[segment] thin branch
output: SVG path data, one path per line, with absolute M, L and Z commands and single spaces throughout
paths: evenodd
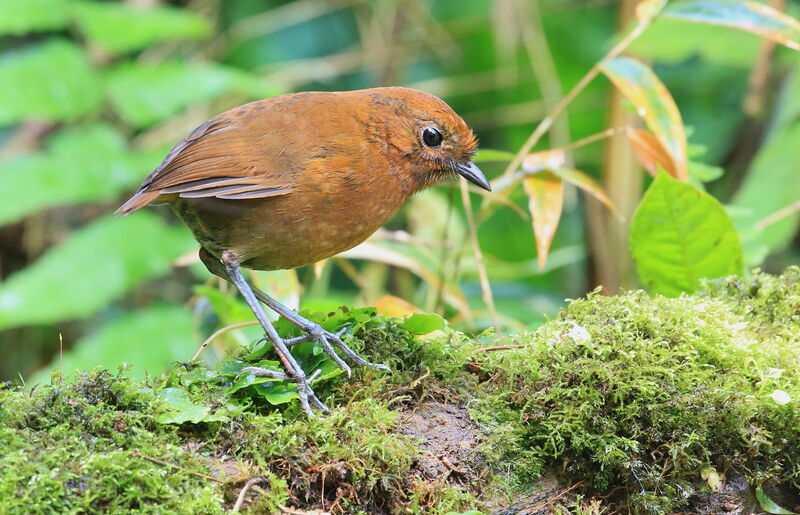
M 193 471 L 189 470 L 169 462 L 144 454 L 137 450 L 133 450 L 131 454 L 136 457 L 139 457 L 160 465 L 172 468 L 190 474 L 218 483 L 222 483 L 222 481 L 218 479 L 208 475 Z
M 760 220 L 755 224 L 758 229 L 763 229 L 780 221 L 800 211 L 800 199 L 784 207 Z
M 507 350 L 518 349 L 527 347 L 524 345 L 501 345 L 503 346 L 486 347 L 475 349 L 476 352 L 487 352 Z
M 460 178 L 460 184 L 462 199 L 464 205 L 472 247 L 472 251 L 476 262 L 482 293 L 483 299 L 487 306 L 494 326 L 497 330 L 501 330 L 494 303 L 493 296 L 477 234 L 477 230 L 474 217 L 472 211 L 472 204 L 466 179 Z
M 600 132 L 585 137 L 555 150 L 560 150 L 566 153 L 571 152 L 581 147 L 589 145 L 589 144 L 604 140 L 626 131 L 629 127 L 612 127 Z
M 232 509 L 233 512 L 239 512 L 244 502 L 245 495 L 249 489 L 255 485 L 260 482 L 266 482 L 267 480 L 264 476 L 259 476 L 250 479 L 246 482 L 239 494 L 237 498 L 236 502 Z
M 234 324 L 221 328 L 208 337 L 200 346 L 196 352 L 189 361 L 192 362 L 196 361 L 200 355 L 213 340 L 226 333 L 236 329 L 260 324 L 257 320 L 253 320 Z

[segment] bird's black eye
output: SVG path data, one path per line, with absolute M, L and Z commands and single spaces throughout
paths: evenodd
M 428 127 L 423 130 L 422 137 L 424 144 L 429 147 L 437 147 L 441 145 L 443 138 L 441 133 L 436 129 L 432 127 Z

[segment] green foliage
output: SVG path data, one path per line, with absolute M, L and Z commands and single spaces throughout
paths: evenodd
M 48 509 L 86 511 L 135 509 L 144 512 L 167 511 L 180 502 L 187 502 L 183 510 L 217 514 L 249 478 L 264 476 L 270 486 L 247 502 L 254 511 L 273 512 L 290 502 L 311 506 L 323 498 L 346 513 L 372 513 L 382 507 L 392 507 L 392 513 L 405 506 L 417 513 L 443 513 L 482 505 L 467 488 L 448 485 L 430 492 L 412 467 L 420 452 L 414 439 L 399 432 L 401 412 L 390 407 L 397 383 L 388 384 L 373 371 L 359 371 L 364 388 L 351 388 L 349 382 L 322 383 L 317 390 L 333 396 L 340 407 L 325 418 L 309 419 L 292 405 L 274 406 L 252 390 L 220 388 L 224 376 L 202 366 L 177 366 L 156 381 L 136 383 L 121 375 L 113 377 L 105 371 L 77 375 L 74 381 L 64 381 L 55 373 L 52 385 L 39 385 L 29 393 L 19 388 L 0 387 L 0 470 L 0 495 L 22 492 L 10 512 L 39 512 Z M 328 318 L 334 321 L 362 320 L 358 335 L 368 342 L 382 341 L 372 352 L 392 352 L 375 358 L 404 363 L 404 350 L 419 355 L 427 347 L 393 321 L 343 311 Z M 45 482 L 32 480 L 47 470 Z M 403 369 L 418 372 L 413 361 Z M 206 480 L 207 476 L 219 477 L 219 483 Z M 407 375 L 400 373 L 398 380 L 406 382 Z M 233 357 L 219 366 L 236 362 Z
M 525 344 L 523 349 L 489 357 L 481 366 L 491 377 L 473 407 L 474 416 L 491 430 L 486 453 L 502 459 L 498 467 L 510 466 L 516 486 L 523 487 L 554 465 L 575 479 L 584 479 L 601 490 L 624 484 L 629 489 L 631 509 L 636 512 L 671 512 L 683 505 L 701 487 L 700 474 L 703 467 L 741 467 L 756 484 L 770 477 L 796 485 L 800 484 L 800 368 L 796 367 L 800 338 L 800 269 L 794 267 L 778 278 L 757 274 L 752 281 L 728 279 L 715 283 L 700 297 L 684 296 L 674 299 L 634 292 L 616 297 L 591 296 L 571 303 L 556 319 L 533 334 L 510 338 L 508 343 Z M 793 400 L 785 404 L 777 403 L 770 394 L 780 388 Z
M 226 67 L 211 64 L 176 62 L 164 62 L 156 65 L 145 63 L 127 63 L 119 65 L 108 72 L 108 94 L 117 113 L 124 121 L 134 127 L 144 128 L 174 115 L 189 106 L 218 96 L 223 93 L 233 91 L 242 94 L 247 98 L 258 98 L 283 93 L 274 86 L 266 85 L 249 74 Z
M 661 172 L 646 193 L 635 214 L 630 228 L 630 245 L 639 276 L 649 291 L 671 296 L 698 289 L 702 279 L 742 273 L 742 254 L 738 236 L 732 222 L 722 206 L 712 197 L 689 184 L 678 181 Z
M 55 355 L 49 366 L 43 368 L 30 378 L 29 383 L 46 383 L 55 369 L 66 377 L 71 377 L 76 370 L 90 370 L 97 366 L 113 370 L 124 363 L 124 375 L 137 379 L 143 379 L 148 375 L 158 375 L 166 364 L 185 361 L 197 350 L 193 339 L 188 337 L 193 331 L 192 315 L 186 307 L 156 304 L 145 309 L 130 313 L 124 313 L 112 318 L 97 331 L 80 339 L 67 351 Z
M 141 513 L 188 512 L 213 514 L 223 512 L 223 495 L 210 481 L 196 474 L 208 473 L 208 460 L 184 448 L 181 443 L 176 426 L 156 424 L 153 414 L 159 404 L 157 397 L 142 385 L 104 372 L 90 374 L 80 374 L 75 382 L 43 386 L 31 392 L 0 386 L 0 495 L 5 513 L 89 513 L 131 511 Z M 171 468 L 146 460 L 141 456 L 156 456 L 178 467 Z
M 157 165 L 163 151 L 145 153 L 133 152 L 127 148 L 124 136 L 111 126 L 102 123 L 89 126 L 69 128 L 57 133 L 49 140 L 47 153 L 21 156 L 4 166 L 0 173 L 4 186 L 0 193 L 0 224 L 14 222 L 25 216 L 47 208 L 90 202 L 100 202 L 116 199 L 120 193 L 138 185 L 142 176 Z
M 90 114 L 100 109 L 102 98 L 100 79 L 84 52 L 76 45 L 64 40 L 54 39 L 47 42 L 30 46 L 22 50 L 8 53 L 0 58 L 0 97 L 3 101 L 0 105 L 0 125 L 7 125 L 32 118 L 54 121 L 72 121 L 81 116 Z
M 797 193 L 800 189 L 800 175 L 792 164 L 795 159 L 800 159 L 800 122 L 773 132 L 754 160 L 744 183 L 732 203 L 738 208 L 744 209 L 747 215 L 738 222 L 746 230 L 769 215 L 797 201 Z M 800 214 L 793 214 L 757 232 L 754 239 L 772 250 L 785 248 L 793 239 L 800 225 Z M 792 95 L 800 95 L 800 87 L 796 92 L 792 91 Z
M 674 2 L 663 12 L 663 16 L 701 23 L 705 23 L 735 28 L 754 33 L 780 43 L 785 44 L 791 48 L 798 49 L 797 41 L 800 37 L 800 22 L 769 6 L 764 6 L 754 2 L 747 2 L 732 0 L 686 0 L 678 2 Z
M 62 244 L 46 253 L 37 263 L 10 277 L 0 288 L 0 328 L 7 328 L 21 325 L 84 317 L 93 314 L 140 282 L 165 274 L 168 270 L 170 261 L 189 250 L 192 246 L 190 234 L 183 227 L 167 227 L 152 214 L 142 213 L 141 216 L 124 218 L 110 217 L 102 219 L 78 231 Z
M 776 503 L 764 492 L 763 488 L 759 486 L 755 491 L 755 495 L 760 507 L 767 513 L 778 515 L 791 515 L 794 513 L 788 510 L 787 510 Z
M 141 8 L 125 2 L 14 0 L 3 3 L 0 15 L 0 33 L 24 36 L 6 41 L 0 61 L 0 126 L 11 128 L 0 137 L 9 137 L 0 173 L 4 186 L 0 195 L 0 226 L 21 222 L 22 234 L 28 234 L 27 218 L 71 205 L 64 219 L 89 222 L 87 227 L 52 224 L 43 216 L 44 229 L 32 246 L 22 249 L 25 263 L 2 256 L 3 272 L 18 271 L 0 285 L 0 329 L 37 324 L 50 324 L 97 314 L 142 282 L 168 273 L 173 259 L 193 246 L 187 231 L 169 227 L 153 216 L 135 217 L 139 220 L 97 220 L 97 213 L 111 211 L 157 164 L 186 129 L 170 129 L 168 135 L 143 135 L 139 130 L 169 120 L 201 102 L 214 101 L 225 94 L 238 103 L 283 92 L 247 72 L 216 63 L 193 59 L 186 53 L 160 50 L 147 59 L 139 50 L 175 49 L 175 42 L 204 40 L 212 35 L 211 22 L 203 15 L 167 4 Z M 156 373 L 176 357 L 165 349 L 136 364 Z M 122 345 L 109 345 L 106 352 L 95 352 L 97 365 L 113 352 L 118 352 L 115 364 L 132 356 Z M 161 313 L 165 327 L 176 321 L 168 311 L 156 308 L 144 311 L 140 321 L 152 322 Z M 0 345 L 30 348 L 22 330 L 22 341 L 0 340 Z M 153 337 L 152 326 L 129 332 L 132 336 Z M 75 358 L 82 368 L 92 356 L 80 350 Z M 109 320 L 119 322 L 126 317 L 89 320 L 89 329 Z M 65 335 L 66 344 L 81 339 L 80 326 L 73 326 L 80 331 Z M 193 346 L 191 339 L 184 339 L 177 347 Z M 3 246 L 20 247 L 18 242 L 3 242 Z M 19 371 L 3 370 L 2 374 L 16 375 Z M 56 347 L 51 339 L 46 343 L 48 350 Z M 64 229 L 75 229 L 75 234 L 63 234 Z M 27 36 L 29 30 L 44 34 Z M 11 229 L 12 241 L 19 232 Z
M 120 54 L 142 49 L 152 44 L 164 41 L 201 39 L 210 35 L 212 31 L 210 22 L 198 14 L 166 5 L 156 5 L 143 9 L 124 3 L 71 0 L 71 11 L 77 24 L 88 39 L 110 53 Z
M 211 422 L 226 422 L 230 420 L 229 416 L 220 410 L 212 411 L 211 407 L 193 402 L 185 391 L 181 389 L 173 387 L 167 387 L 159 391 L 159 398 L 165 403 L 161 413 L 157 418 L 158 422 L 164 424 L 180 424 L 188 422 L 195 424 Z
M 281 365 L 271 345 L 262 337 L 254 343 L 240 348 L 229 357 L 217 363 L 213 370 L 194 369 L 175 376 L 175 383 L 184 387 L 212 385 L 223 389 L 226 394 L 239 398 L 262 399 L 273 405 L 285 404 L 297 398 L 297 386 L 290 381 L 257 376 L 252 372 L 241 372 L 245 367 L 258 367 L 281 371 Z M 355 310 L 341 308 L 327 315 L 319 312 L 301 312 L 302 316 L 321 325 L 326 330 L 336 333 L 345 328 L 343 339 L 357 351 L 365 347 L 362 340 L 386 342 L 411 341 L 411 335 L 425 334 L 444 328 L 444 320 L 436 314 L 414 314 L 402 321 L 393 319 L 386 320 L 375 316 L 374 310 L 367 308 Z M 307 342 L 291 346 L 291 352 L 301 368 L 309 374 L 320 371 L 314 383 L 315 390 L 324 392 L 326 381 L 341 375 L 342 371 L 323 350 L 319 342 Z M 171 391 L 167 400 L 175 413 L 169 415 L 170 419 L 178 422 L 191 421 L 208 421 L 211 411 L 205 411 L 188 400 Z M 287 339 L 302 335 L 298 328 L 283 318 L 274 324 L 282 338 Z
M 321 395 L 334 409 L 326 418 L 307 419 L 294 403 L 274 405 L 250 388 L 228 390 L 229 378 L 201 365 L 178 365 L 158 379 L 140 382 L 102 372 L 80 374 L 71 382 L 54 373 L 53 383 L 28 390 L 0 385 L 0 497 L 11 500 L 10 512 L 133 510 L 147 512 L 189 509 L 214 514 L 229 506 L 247 480 L 262 476 L 261 490 L 246 497 L 251 511 L 273 512 L 286 505 L 312 509 L 327 508 L 347 513 L 373 513 L 387 507 L 389 512 L 442 513 L 488 510 L 485 502 L 508 484 L 527 493 L 545 470 L 561 470 L 568 485 L 585 478 L 582 494 L 622 493 L 632 512 L 673 512 L 685 506 L 689 496 L 706 488 L 702 471 L 732 467 L 744 471 L 753 487 L 768 480 L 800 484 L 800 369 L 796 365 L 800 339 L 800 267 L 776 277 L 756 272 L 751 280 L 728 279 L 711 282 L 703 292 L 678 298 L 650 297 L 640 291 L 614 297 L 596 295 L 572 302 L 561 314 L 534 333 L 499 339 L 484 333 L 481 345 L 454 331 L 427 342 L 415 338 L 395 320 L 340 311 L 327 319 L 360 323 L 355 342 L 373 360 L 392 364 L 392 374 L 359 368 L 353 381 L 340 376 L 316 385 Z M 403 413 L 426 398 L 467 405 L 483 434 L 482 452 L 496 475 L 467 481 L 464 477 L 432 487 L 414 466 L 424 450 L 403 428 Z M 478 352 L 478 346 L 512 344 L 524 347 L 497 352 Z M 790 402 L 776 402 L 774 391 L 784 390 Z M 248 358 L 232 356 L 227 364 Z
M 665 63 L 680 63 L 696 56 L 700 56 L 708 63 L 715 63 L 745 68 L 749 68 L 757 58 L 760 43 L 758 38 L 748 34 L 723 27 L 705 27 L 699 28 L 696 24 L 678 19 L 658 18 L 642 37 L 631 46 L 636 55 L 645 55 Z
M 67 0 L 5 0 L 3 6 L 4 14 L 0 19 L 0 34 L 22 35 L 28 32 L 34 32 L 59 29 L 66 24 L 68 9 Z
M 414 334 L 426 334 L 435 331 L 444 329 L 446 326 L 446 321 L 440 316 L 434 313 L 415 313 L 406 318 L 406 319 L 401 325 L 402 328 L 407 330 Z

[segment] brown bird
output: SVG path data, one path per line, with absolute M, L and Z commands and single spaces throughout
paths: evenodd
M 208 120 L 176 145 L 118 212 L 124 216 L 154 201 L 169 204 L 190 228 L 201 246 L 200 257 L 211 273 L 235 283 L 272 342 L 286 372 L 248 366 L 243 372 L 295 382 L 304 411 L 312 415 L 310 403 L 324 411 L 328 411 L 310 387 L 317 373 L 307 377 L 289 351 L 289 346 L 306 341 L 319 341 L 326 352 L 349 375 L 350 367 L 335 353 L 334 346 L 355 363 L 386 369 L 385 365 L 369 364 L 333 333 L 304 318 L 250 284 L 243 276 L 240 267 L 261 270 L 287 269 L 312 264 L 360 244 L 392 216 L 411 195 L 444 179 L 459 175 L 489 191 L 489 181 L 471 160 L 477 148 L 476 138 L 463 120 L 443 100 L 422 91 L 397 87 L 341 92 L 308 92 L 284 95 L 242 105 Z M 259 301 L 306 332 L 306 336 L 282 341 L 263 311 Z

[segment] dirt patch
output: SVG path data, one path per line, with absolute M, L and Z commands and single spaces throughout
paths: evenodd
M 734 470 L 729 470 L 726 474 L 726 478 L 719 490 L 698 493 L 689 498 L 690 506 L 679 514 L 724 514 L 735 515 L 757 513 L 764 513 L 759 507 L 744 477 Z
M 480 441 L 480 433 L 474 425 L 465 409 L 456 405 L 431 402 L 420 405 L 404 412 L 400 425 L 400 432 L 420 440 L 420 447 L 425 451 L 414 466 L 420 476 L 429 480 L 437 480 L 447 477 L 460 480 L 473 480 L 482 476 L 486 466 L 481 464 L 475 449 Z

